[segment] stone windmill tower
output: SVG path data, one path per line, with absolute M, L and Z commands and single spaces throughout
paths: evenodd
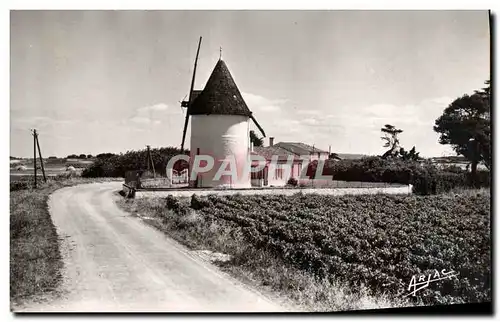
M 245 102 L 225 62 L 220 58 L 206 84 L 205 88 L 201 91 L 191 91 L 189 101 L 182 104 L 187 107 L 186 118 L 182 145 L 183 149 L 188 120 L 191 116 L 190 165 L 190 174 L 192 167 L 192 161 L 196 155 L 211 155 L 214 159 L 214 165 L 211 170 L 205 173 L 200 173 L 195 181 L 190 181 L 190 186 L 205 187 L 246 188 L 251 187 L 249 166 L 250 142 L 249 136 L 250 120 L 254 122 L 264 136 L 264 132 L 253 116 Z M 230 176 L 223 176 L 217 180 L 215 176 L 222 164 L 228 164 L 234 156 L 237 174 L 237 181 Z

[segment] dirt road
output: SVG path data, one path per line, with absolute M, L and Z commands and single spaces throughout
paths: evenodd
M 50 198 L 49 205 L 52 217 L 62 242 L 62 253 L 64 264 L 62 294 L 60 298 L 47 304 L 32 305 L 24 310 L 31 311 L 127 311 L 139 312 L 157 311 L 208 312 L 212 311 L 223 312 L 285 311 L 281 307 L 221 272 L 217 268 L 193 255 L 187 250 L 157 230 L 117 208 L 113 200 L 118 197 L 114 193 L 121 188 L 121 183 L 113 182 L 98 184 L 87 184 L 58 190 Z

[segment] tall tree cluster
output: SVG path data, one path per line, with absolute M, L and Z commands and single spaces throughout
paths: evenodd
M 490 80 L 485 82 L 486 87 L 476 91 L 471 95 L 466 94 L 456 99 L 445 109 L 443 113 L 435 122 L 434 131 L 440 134 L 439 143 L 444 144 L 448 144 L 452 146 L 457 155 L 462 155 L 471 163 L 471 173 L 475 176 L 478 164 L 482 161 L 489 170 L 491 167 L 491 129 L 490 125 L 491 101 L 491 91 Z

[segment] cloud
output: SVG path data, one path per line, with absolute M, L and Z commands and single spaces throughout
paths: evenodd
M 442 96 L 444 97 L 439 97 L 430 99 L 425 101 L 426 102 L 431 104 L 435 104 L 442 105 L 444 109 L 445 108 L 447 107 L 455 100 L 447 96 Z
M 318 125 L 319 121 L 317 119 L 313 118 L 307 118 L 301 121 L 301 123 L 305 125 L 312 125 L 310 126 Z
M 139 113 L 153 111 L 164 111 L 168 109 L 168 105 L 163 103 L 158 103 L 160 104 L 154 104 L 156 105 L 142 107 L 137 110 L 138 112 Z
M 148 118 L 146 117 L 136 116 L 132 118 L 129 120 L 135 123 L 143 124 L 147 124 L 151 123 L 151 120 Z
M 321 111 L 317 110 L 299 110 L 295 112 L 299 115 L 317 115 L 321 114 Z
M 247 93 L 241 93 L 250 110 L 255 111 L 259 111 L 267 113 L 276 113 L 281 111 L 283 106 L 288 100 L 282 99 L 269 99 L 255 94 Z
M 312 121 L 304 120 L 303 124 L 311 129 L 309 130 L 319 137 L 323 130 L 322 125 L 328 123 L 334 126 L 344 127 L 342 131 L 337 132 L 339 136 L 332 140 L 333 145 L 337 144 L 347 151 L 353 149 L 357 146 L 364 146 L 369 153 L 383 152 L 381 146 L 379 135 L 380 129 L 386 124 L 391 124 L 403 130 L 400 139 L 403 146 L 411 148 L 414 144 L 423 155 L 435 155 L 441 153 L 436 151 L 450 150 L 438 143 L 438 136 L 433 130 L 434 121 L 442 114 L 444 110 L 452 100 L 448 97 L 438 97 L 423 100 L 414 104 L 407 104 L 401 105 L 381 103 L 358 108 L 347 106 L 338 107 L 328 115 L 320 119 L 316 118 L 317 124 L 312 125 Z
M 333 150 L 342 153 L 353 153 L 380 154 L 384 152 L 380 138 L 380 129 L 386 124 L 391 124 L 404 130 L 400 137 L 402 145 L 406 148 L 410 148 L 415 145 L 422 155 L 439 155 L 443 153 L 449 154 L 448 147 L 438 144 L 438 136 L 433 130 L 434 121 L 442 114 L 444 110 L 453 100 L 449 97 L 433 97 L 402 105 L 381 102 L 364 106 L 353 106 L 343 105 L 323 107 L 319 106 L 315 109 L 309 109 L 299 106 L 295 108 L 286 108 L 288 101 L 283 99 L 271 99 L 255 94 L 243 93 L 243 97 L 252 111 L 261 113 L 255 113 L 260 124 L 264 129 L 268 137 L 275 137 L 275 142 L 286 141 L 297 141 L 315 145 L 326 150 L 331 146 Z
M 154 124 L 154 125 L 161 124 L 161 120 L 158 120 L 158 115 L 153 115 L 159 112 L 164 112 L 168 110 L 168 105 L 163 103 L 159 103 L 154 105 L 141 107 L 137 109 L 135 113 L 129 120 L 130 122 L 141 125 Z
M 343 124 L 350 127 L 360 128 L 368 130 L 375 128 L 379 128 L 386 124 L 390 124 L 404 129 L 407 128 L 422 127 L 431 129 L 435 121 L 452 100 L 448 97 L 437 97 L 423 100 L 415 104 L 398 105 L 381 103 L 359 108 L 354 108 L 347 106 L 337 108 L 335 112 L 325 117 L 330 118 L 338 124 Z

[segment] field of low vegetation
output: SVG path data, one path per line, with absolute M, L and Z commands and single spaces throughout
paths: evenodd
M 178 199 L 174 197 L 118 201 L 126 210 L 151 218 L 149 222 L 192 249 L 213 251 L 232 255 L 230 262 L 218 262 L 223 269 L 256 286 L 285 297 L 309 310 L 342 310 L 419 305 L 429 305 L 491 301 L 490 193 L 485 188 L 431 196 L 371 195 L 330 197 L 316 195 L 214 196 Z M 415 296 L 406 297 L 412 275 L 434 274 L 436 270 L 455 270 L 459 277 L 434 282 Z

